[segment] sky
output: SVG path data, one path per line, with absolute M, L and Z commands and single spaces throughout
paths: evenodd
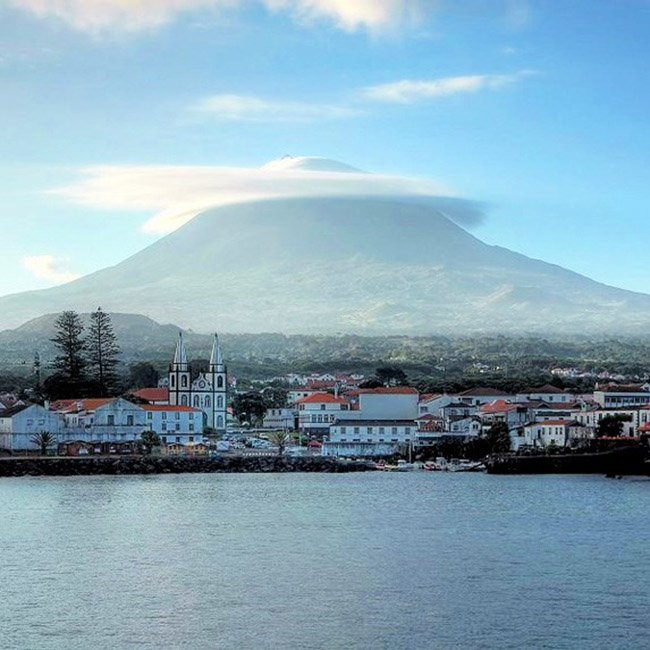
M 484 206 L 484 217 L 460 223 L 479 238 L 576 271 L 615 286 L 650 293 L 648 273 L 650 146 L 648 63 L 650 59 L 650 0 L 185 0 L 1 0 L 0 5 L 0 229 L 0 295 L 51 286 L 120 262 L 187 220 L 207 203 L 294 192 L 305 179 L 258 171 L 261 166 L 285 155 L 326 157 L 378 175 L 377 184 L 460 198 Z M 323 172 L 308 192 L 342 180 Z

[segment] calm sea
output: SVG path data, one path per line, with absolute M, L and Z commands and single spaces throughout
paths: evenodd
M 0 479 L 0 648 L 37 650 L 204 649 L 408 649 L 495 648 L 638 649 L 650 647 L 650 481 L 638 479 L 611 480 L 587 476 L 496 477 L 478 474 L 375 474 L 335 475 L 290 474 L 200 475 Z

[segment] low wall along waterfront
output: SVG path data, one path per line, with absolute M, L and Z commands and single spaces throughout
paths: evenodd
M 276 456 L 254 457 L 247 456 L 219 457 L 143 456 L 111 457 L 94 456 L 96 457 L 9 457 L 0 459 L 0 477 L 33 476 L 60 476 L 106 474 L 111 475 L 175 473 L 252 472 L 320 472 L 335 473 L 371 470 L 371 466 L 364 462 L 342 461 L 336 459 L 319 457 L 293 458 Z

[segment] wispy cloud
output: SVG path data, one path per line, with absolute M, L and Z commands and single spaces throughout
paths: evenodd
M 450 77 L 428 80 L 404 80 L 367 87 L 362 91 L 361 98 L 372 101 L 409 104 L 424 100 L 445 97 L 460 94 L 474 93 L 483 90 L 494 90 L 521 80 L 533 74 L 533 71 L 522 71 L 512 74 L 486 75 L 474 75 Z
M 454 193 L 443 184 L 434 180 L 364 173 L 324 159 L 296 158 L 287 165 L 275 163 L 259 168 L 169 166 L 136 167 L 112 166 L 95 167 L 84 170 L 86 178 L 75 184 L 52 191 L 74 201 L 96 208 L 157 211 L 142 227 L 146 232 L 165 233 L 177 229 L 200 212 L 211 207 L 247 201 L 277 198 L 343 196 L 400 197 L 405 200 L 415 200 L 437 207 L 462 225 L 474 225 L 481 220 L 482 210 L 477 204 L 454 197 Z
M 308 122 L 325 119 L 327 120 L 354 117 L 361 114 L 360 110 L 348 106 L 329 104 L 317 104 L 298 102 L 286 102 L 270 100 L 257 97 L 232 94 L 219 94 L 204 98 L 189 109 L 221 120 L 236 121 L 271 122 Z
M 134 31 L 155 28 L 168 23 L 182 13 L 201 10 L 223 11 L 236 9 L 250 3 L 251 0 L 8 0 L 10 5 L 30 12 L 40 18 L 56 18 L 79 30 L 97 33 L 107 30 Z M 328 19 L 343 30 L 352 31 L 364 28 L 372 31 L 385 29 L 404 23 L 415 23 L 439 4 L 439 0 L 254 0 L 272 12 L 286 11 L 299 22 L 311 22 L 322 19 Z
M 56 258 L 51 255 L 40 255 L 24 257 L 22 261 L 24 267 L 29 271 L 38 279 L 58 284 L 69 282 L 76 279 L 81 276 L 68 270 L 67 266 L 70 260 L 67 258 Z

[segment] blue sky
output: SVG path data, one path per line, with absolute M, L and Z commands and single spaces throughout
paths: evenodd
M 488 203 L 487 219 L 471 231 L 482 239 L 580 272 L 603 282 L 639 291 L 650 291 L 646 253 L 649 234 L 650 129 L 647 118 L 650 3 L 646 0 L 465 0 L 442 2 L 431 0 L 144 0 L 7 0 L 0 9 L 0 115 L 0 222 L 4 254 L 0 258 L 0 295 L 47 286 L 118 262 L 163 235 L 142 227 L 166 205 L 138 197 L 113 174 L 107 182 L 104 169 L 203 166 L 255 168 L 284 154 L 324 156 L 379 173 L 429 179 L 463 197 Z M 156 173 L 148 180 L 151 194 L 168 191 Z M 79 202 L 89 176 L 99 184 Z

